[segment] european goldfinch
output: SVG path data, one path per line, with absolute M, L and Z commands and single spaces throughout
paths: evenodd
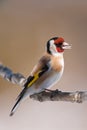
M 25 82 L 24 88 L 17 98 L 16 102 L 11 111 L 10 116 L 12 116 L 22 100 L 29 97 L 29 96 L 33 94 L 38 93 L 53 86 L 54 84 L 58 82 L 61 77 L 63 73 L 64 67 L 64 62 L 63 53 L 65 49 L 70 49 L 71 47 L 72 46 L 67 43 L 66 43 L 62 37 L 55 37 L 51 39 L 47 42 L 46 47 L 46 51 L 42 57 L 40 59 L 33 69 L 30 75 L 27 79 L 26 84 Z

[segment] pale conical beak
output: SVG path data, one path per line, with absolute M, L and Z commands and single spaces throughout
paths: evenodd
M 71 49 L 71 45 L 65 42 L 63 42 L 62 49 Z

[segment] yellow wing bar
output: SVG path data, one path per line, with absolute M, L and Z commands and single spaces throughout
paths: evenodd
M 27 87 L 31 87 L 31 85 L 39 79 L 49 68 L 47 65 L 43 68 L 41 69 L 43 70 L 40 70 L 34 75 L 32 80 L 30 81 L 29 82 L 27 86 Z
M 27 87 L 30 87 L 34 82 L 38 80 L 39 77 L 39 73 L 42 71 L 39 71 L 39 72 L 35 74 L 33 80 L 30 82 L 29 83 Z

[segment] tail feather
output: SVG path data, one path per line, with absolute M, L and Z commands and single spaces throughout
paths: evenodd
M 23 98 L 25 94 L 27 88 L 24 88 L 17 98 L 17 100 L 10 113 L 10 116 L 12 116 L 15 112 Z
M 10 116 L 12 116 L 15 112 L 19 105 L 22 100 L 22 98 L 23 100 L 25 96 L 28 88 L 29 88 L 28 84 L 34 79 L 34 76 L 29 76 L 27 80 L 27 81 L 24 86 L 25 86 L 25 87 L 18 96 L 16 100 L 16 102 L 11 111 Z M 27 88 L 27 86 L 28 86 L 28 87 Z
M 21 100 L 21 99 L 17 101 L 13 107 L 10 113 L 10 116 L 12 116 L 18 107 Z

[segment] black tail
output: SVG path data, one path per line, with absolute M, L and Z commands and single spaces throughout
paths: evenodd
M 24 96 L 28 87 L 27 87 L 29 83 L 33 80 L 34 77 L 33 76 L 29 76 L 24 86 L 26 87 L 22 90 L 22 91 L 17 98 L 17 100 L 11 111 L 10 116 L 12 116 L 18 107 Z
M 18 107 L 23 98 L 27 88 L 25 87 L 19 95 L 16 102 L 11 111 L 10 116 L 12 116 Z

